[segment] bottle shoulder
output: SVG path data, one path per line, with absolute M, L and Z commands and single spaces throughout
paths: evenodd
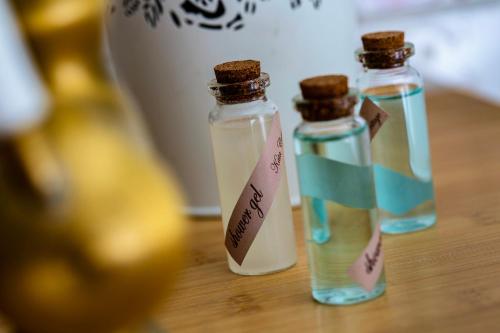
M 406 65 L 398 68 L 386 69 L 363 69 L 358 75 L 356 81 L 356 85 L 362 95 L 368 90 L 372 88 L 380 88 L 392 86 L 408 86 L 414 88 L 423 88 L 423 77 L 415 68 L 409 65 Z
M 322 141 L 339 140 L 347 137 L 359 135 L 367 131 L 367 125 L 365 120 L 358 116 L 351 116 L 330 121 L 314 122 L 308 122 L 304 121 L 295 128 L 294 135 L 295 138 L 303 141 Z
M 259 100 L 245 103 L 233 104 L 216 104 L 209 113 L 209 121 L 211 124 L 242 119 L 248 119 L 269 118 L 273 117 L 276 112 L 278 112 L 278 107 L 273 101 L 269 99 Z

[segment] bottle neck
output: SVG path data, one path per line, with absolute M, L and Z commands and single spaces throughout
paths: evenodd
M 370 66 L 363 64 L 363 71 L 366 73 L 370 74 L 391 75 L 398 74 L 406 72 L 411 68 L 410 62 L 411 61 L 407 60 L 403 62 L 391 67 L 375 66 L 377 65 Z
M 266 88 L 270 86 L 270 78 L 268 74 L 263 72 L 260 77 L 253 80 L 231 83 L 218 83 L 216 79 L 210 81 L 208 85 L 210 93 L 216 98 L 218 104 L 221 105 L 242 104 L 257 101 L 263 101 L 267 100 L 266 95 Z
M 340 97 L 328 99 L 319 99 L 315 100 L 309 99 L 304 99 L 301 95 L 295 97 L 294 101 L 296 110 L 301 113 L 303 120 L 307 122 L 321 122 L 334 120 L 348 117 L 354 114 L 354 109 L 358 101 L 358 91 L 355 89 L 351 89 L 347 95 Z
M 377 71 L 382 72 L 386 71 L 386 72 L 404 69 L 410 66 L 409 61 L 408 59 L 404 59 L 406 60 L 387 64 L 388 63 L 365 63 L 364 62 L 363 67 L 365 71 L 370 71 L 374 72 Z
M 415 54 L 415 46 L 411 43 L 405 43 L 405 45 L 398 49 L 393 49 L 370 51 L 365 50 L 361 48 L 356 51 L 356 56 L 359 62 L 361 62 L 365 69 L 375 69 L 379 70 L 399 68 L 400 67 L 404 67 L 407 62 L 409 58 Z
M 238 110 L 248 108 L 252 108 L 264 102 L 268 101 L 268 99 L 265 90 L 262 90 L 261 92 L 249 95 L 227 97 L 221 96 L 216 97 L 216 101 L 218 106 L 225 109 L 229 111 L 234 110 Z

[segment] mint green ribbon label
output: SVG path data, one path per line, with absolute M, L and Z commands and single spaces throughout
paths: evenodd
M 376 199 L 373 184 L 373 172 L 371 166 L 357 166 L 325 158 L 311 154 L 297 155 L 297 162 L 299 173 L 299 177 L 300 187 L 302 195 L 320 199 L 334 201 L 340 204 L 350 207 L 364 209 L 370 209 L 376 207 Z
M 384 167 L 376 163 L 374 168 L 376 192 L 378 207 L 395 215 L 402 215 L 412 210 L 426 201 L 434 199 L 434 192 L 432 180 L 426 181 L 421 181 L 417 179 L 411 178 Z
M 300 187 L 302 195 L 320 199 L 333 201 L 346 206 L 361 209 L 370 209 L 378 207 L 393 214 L 398 215 L 404 214 L 425 202 L 434 198 L 432 181 L 423 182 L 403 175 L 380 165 L 370 166 L 359 166 L 345 163 L 310 154 L 297 155 Z

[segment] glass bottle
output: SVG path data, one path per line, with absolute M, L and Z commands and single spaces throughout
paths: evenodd
M 215 108 L 210 112 L 209 122 L 221 204 L 223 226 L 226 234 L 233 211 L 242 192 L 254 171 L 267 142 L 273 119 L 277 115 L 278 109 L 274 103 L 267 98 L 265 90 L 271 84 L 268 74 L 260 72 L 260 64 L 254 62 L 249 64 L 253 67 L 255 76 L 242 77 L 241 82 L 221 83 L 215 78 L 209 85 L 210 91 L 215 97 L 217 102 Z M 232 272 L 243 275 L 260 275 L 283 270 L 292 266 L 296 261 L 295 238 L 286 172 L 283 172 L 270 209 L 264 221 L 240 266 L 228 252 L 229 267 Z M 235 62 L 227 64 L 238 64 L 245 66 L 245 62 Z
M 356 81 L 362 99 L 368 97 L 388 113 L 389 117 L 372 141 L 372 150 L 375 167 L 382 231 L 386 233 L 397 234 L 423 230 L 435 224 L 436 218 L 430 155 L 424 90 L 422 77 L 409 63 L 409 59 L 414 53 L 414 44 L 404 42 L 404 32 L 384 32 L 363 35 L 364 47 L 357 51 L 358 60 L 363 64 L 363 70 Z
M 340 305 L 357 303 L 372 299 L 382 294 L 385 289 L 385 279 L 383 271 L 383 255 L 378 255 L 380 274 L 374 277 L 374 285 L 367 290 L 349 274 L 349 270 L 357 259 L 366 252 L 367 245 L 380 238 L 371 165 L 371 158 L 368 127 L 363 119 L 353 113 L 357 100 L 356 91 L 348 89 L 347 77 L 330 76 L 310 79 L 302 82 L 302 95 L 295 98 L 296 109 L 302 114 L 303 122 L 294 130 L 295 150 L 299 176 L 305 227 L 305 235 L 311 274 L 312 292 L 313 298 L 321 303 Z M 324 88 L 313 80 L 318 80 L 343 86 L 340 90 L 332 88 L 333 94 L 318 94 Z M 364 179 L 360 183 L 355 179 Z

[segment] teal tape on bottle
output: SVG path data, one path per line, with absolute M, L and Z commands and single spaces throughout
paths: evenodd
M 432 180 L 424 182 L 417 179 L 411 178 L 377 164 L 374 167 L 376 191 L 378 207 L 391 213 L 397 215 L 405 214 L 423 203 L 434 198 L 434 193 Z
M 360 166 L 344 163 L 310 154 L 297 155 L 297 163 L 299 171 L 299 180 L 302 195 L 320 199 L 333 201 L 349 207 L 364 209 L 369 209 L 377 207 L 396 215 L 402 215 L 415 208 L 419 205 L 434 198 L 432 181 L 423 182 L 403 175 L 380 165 L 370 166 Z
M 310 154 L 297 155 L 297 163 L 299 171 L 299 180 L 302 195 L 336 202 L 349 207 L 364 209 L 370 209 L 376 207 L 375 193 L 373 183 L 373 172 L 371 166 L 358 166 L 344 163 Z

